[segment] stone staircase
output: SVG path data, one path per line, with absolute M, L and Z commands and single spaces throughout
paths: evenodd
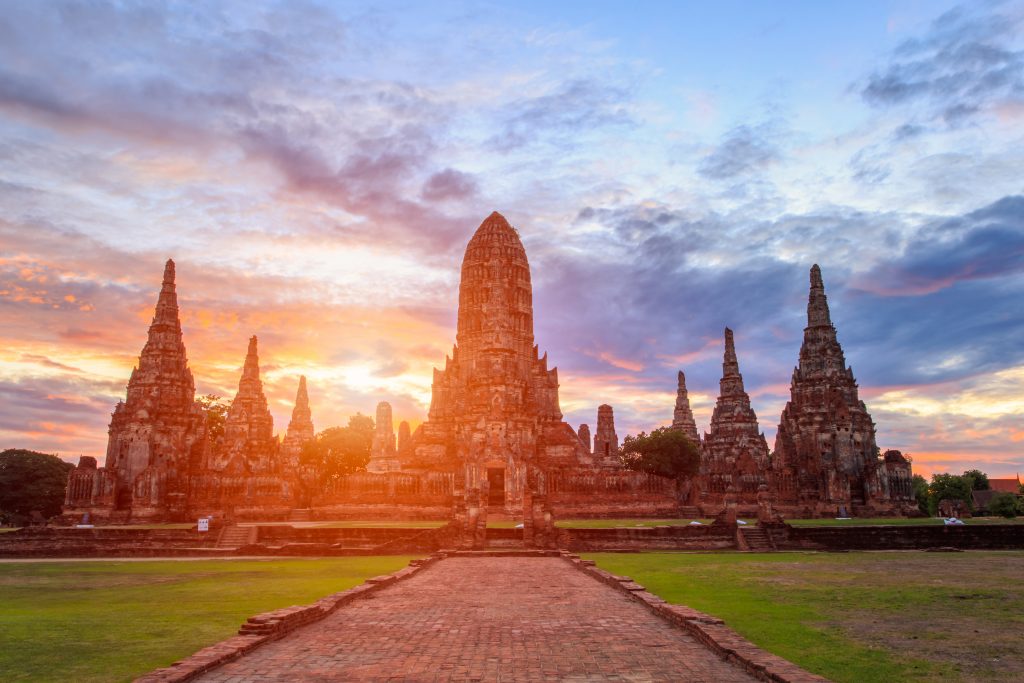
M 257 527 L 245 527 L 233 525 L 224 527 L 221 532 L 217 542 L 217 548 L 222 548 L 229 549 L 236 548 L 253 543 L 256 539 Z
M 493 528 L 488 528 L 486 532 L 486 548 L 490 549 L 511 550 L 524 549 L 523 529 Z
M 739 531 L 751 552 L 770 552 L 776 550 L 770 536 L 766 530 L 757 526 L 746 526 L 740 528 Z
M 293 522 L 307 522 L 312 520 L 311 510 L 309 508 L 301 509 L 298 508 L 290 510 L 288 521 Z

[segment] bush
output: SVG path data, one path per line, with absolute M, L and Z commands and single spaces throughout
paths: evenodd
M 1015 518 L 1018 512 L 1018 501 L 1016 496 L 1010 493 L 998 493 L 991 498 L 989 505 L 989 512 L 995 516 L 1001 516 L 1007 518 Z
M 626 468 L 677 479 L 694 475 L 699 471 L 700 459 L 698 448 L 680 431 L 667 428 L 660 428 L 648 434 L 641 432 L 637 437 L 627 436 L 624 440 L 620 456 Z

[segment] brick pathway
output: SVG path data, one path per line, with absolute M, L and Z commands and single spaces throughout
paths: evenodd
M 555 558 L 448 558 L 415 576 L 336 611 L 332 615 L 206 674 L 198 680 L 237 683 L 256 681 L 469 681 L 704 681 L 718 683 L 754 680 L 639 604 Z

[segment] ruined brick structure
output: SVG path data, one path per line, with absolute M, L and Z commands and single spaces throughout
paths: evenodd
M 298 466 L 301 453 L 303 446 L 315 438 L 315 430 L 310 409 L 305 376 L 300 376 L 293 412 L 284 438 L 281 445 L 282 460 L 286 467 L 294 468 Z
M 272 435 L 272 423 L 260 385 L 254 337 L 236 399 L 225 421 L 224 437 L 216 451 L 207 431 L 207 413 L 195 397 L 195 389 L 183 342 L 175 284 L 175 264 L 167 261 L 160 293 L 146 343 L 129 379 L 125 400 L 117 404 L 111 418 L 105 467 L 98 467 L 94 458 L 83 458 L 69 477 L 64 509 L 66 518 L 76 518 L 87 512 L 95 521 L 146 521 L 187 519 L 203 511 L 220 512 L 240 504 L 265 511 L 288 509 L 289 486 L 277 475 L 277 441 Z
M 592 442 L 589 425 L 585 424 L 581 424 L 578 429 L 578 437 L 587 453 L 592 453 Z
M 89 511 L 95 517 L 156 517 L 183 511 L 187 492 L 186 470 L 201 463 L 207 455 L 206 420 L 202 406 L 196 402 L 193 377 L 189 369 L 181 330 L 175 285 L 175 263 L 169 259 L 165 267 L 162 284 L 147 340 L 129 380 L 125 400 L 117 404 L 111 418 L 105 468 L 96 468 L 95 460 L 83 460 L 72 476 L 74 491 L 70 488 L 66 508 L 71 515 Z
M 678 377 L 677 396 L 673 416 L 673 420 L 670 428 L 683 433 L 693 444 L 699 448 L 701 444 L 694 416 L 690 404 L 683 371 L 678 371 Z
M 810 270 L 810 289 L 804 338 L 791 384 L 791 398 L 784 408 L 778 430 L 772 467 L 773 485 L 778 507 L 789 516 L 817 516 L 887 514 L 909 506 L 909 498 L 891 495 L 889 471 L 876 446 L 874 424 L 859 396 L 852 369 L 848 367 L 831 320 L 820 269 L 816 264 Z M 894 461 L 892 471 L 898 473 L 904 464 Z
M 558 398 L 558 375 L 534 345 L 532 291 L 529 263 L 519 235 L 496 211 L 483 221 L 466 248 L 461 275 L 456 345 L 443 370 L 435 370 L 428 420 L 413 434 L 415 449 L 411 467 L 454 470 L 454 521 L 463 528 L 464 544 L 480 544 L 488 510 L 523 516 L 526 542 L 543 546 L 551 543 L 551 501 L 548 480 L 558 472 L 581 469 L 595 472 L 594 458 L 571 427 L 563 421 Z
M 766 484 L 769 464 L 769 450 L 765 437 L 760 431 L 756 415 L 752 408 L 740 374 L 732 330 L 726 327 L 722 377 L 720 381 L 720 391 L 710 424 L 710 431 L 704 434 L 700 480 L 702 506 L 714 509 L 724 504 L 726 495 L 730 491 L 735 494 L 737 503 L 755 507 L 759 486 Z
M 278 460 L 279 443 L 273 432 L 273 418 L 269 410 L 260 377 L 257 343 L 257 337 L 253 335 L 250 339 L 237 393 L 225 418 L 223 446 L 213 459 L 211 469 L 218 471 L 226 471 L 236 474 L 276 474 L 282 469 Z
M 593 444 L 594 461 L 606 467 L 617 467 L 620 463 L 618 458 L 619 450 L 619 444 L 614 425 L 614 415 L 612 406 L 603 404 L 598 407 L 597 418 Z
M 387 402 L 379 402 L 376 409 L 375 431 L 371 447 L 370 461 L 367 465 L 367 472 L 383 472 L 396 471 L 401 469 L 395 437 L 391 404 Z

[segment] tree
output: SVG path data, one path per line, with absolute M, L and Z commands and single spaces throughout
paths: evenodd
M 320 432 L 314 439 L 303 446 L 300 456 L 300 463 L 314 466 L 320 474 L 321 481 L 326 481 L 364 470 L 368 462 L 375 428 L 373 418 L 358 413 L 350 418 L 347 427 L 331 427 Z
M 206 411 L 207 417 L 206 424 L 208 433 L 211 443 L 215 444 L 219 442 L 223 436 L 227 413 L 230 408 L 231 401 L 222 401 L 222 397 L 212 394 L 208 394 L 199 398 L 198 401 Z
M 986 473 L 984 473 L 977 469 L 972 469 L 964 472 L 963 477 L 968 480 L 971 486 L 971 490 L 977 491 L 980 490 L 989 490 L 990 486 L 989 479 Z
M 920 511 L 925 514 L 929 514 L 929 487 L 927 481 L 923 476 L 918 474 L 912 476 L 912 490 Z
M 624 466 L 629 469 L 677 479 L 694 475 L 699 471 L 700 457 L 697 447 L 680 431 L 667 428 L 660 428 L 648 434 L 642 432 L 635 437 L 630 435 L 625 437 L 620 453 Z
M 37 511 L 46 518 L 60 514 L 64 500 L 69 472 L 75 467 L 56 456 L 23 449 L 8 449 L 0 453 L 0 523 L 25 524 L 32 512 Z
M 963 476 L 946 473 L 933 474 L 929 489 L 929 515 L 937 515 L 939 502 L 945 499 L 962 501 L 968 509 L 972 509 L 971 480 Z
M 989 512 L 995 516 L 1001 516 L 1007 518 L 1015 518 L 1018 512 L 1018 502 L 1017 498 L 1013 493 L 997 493 L 990 499 L 988 507 Z

